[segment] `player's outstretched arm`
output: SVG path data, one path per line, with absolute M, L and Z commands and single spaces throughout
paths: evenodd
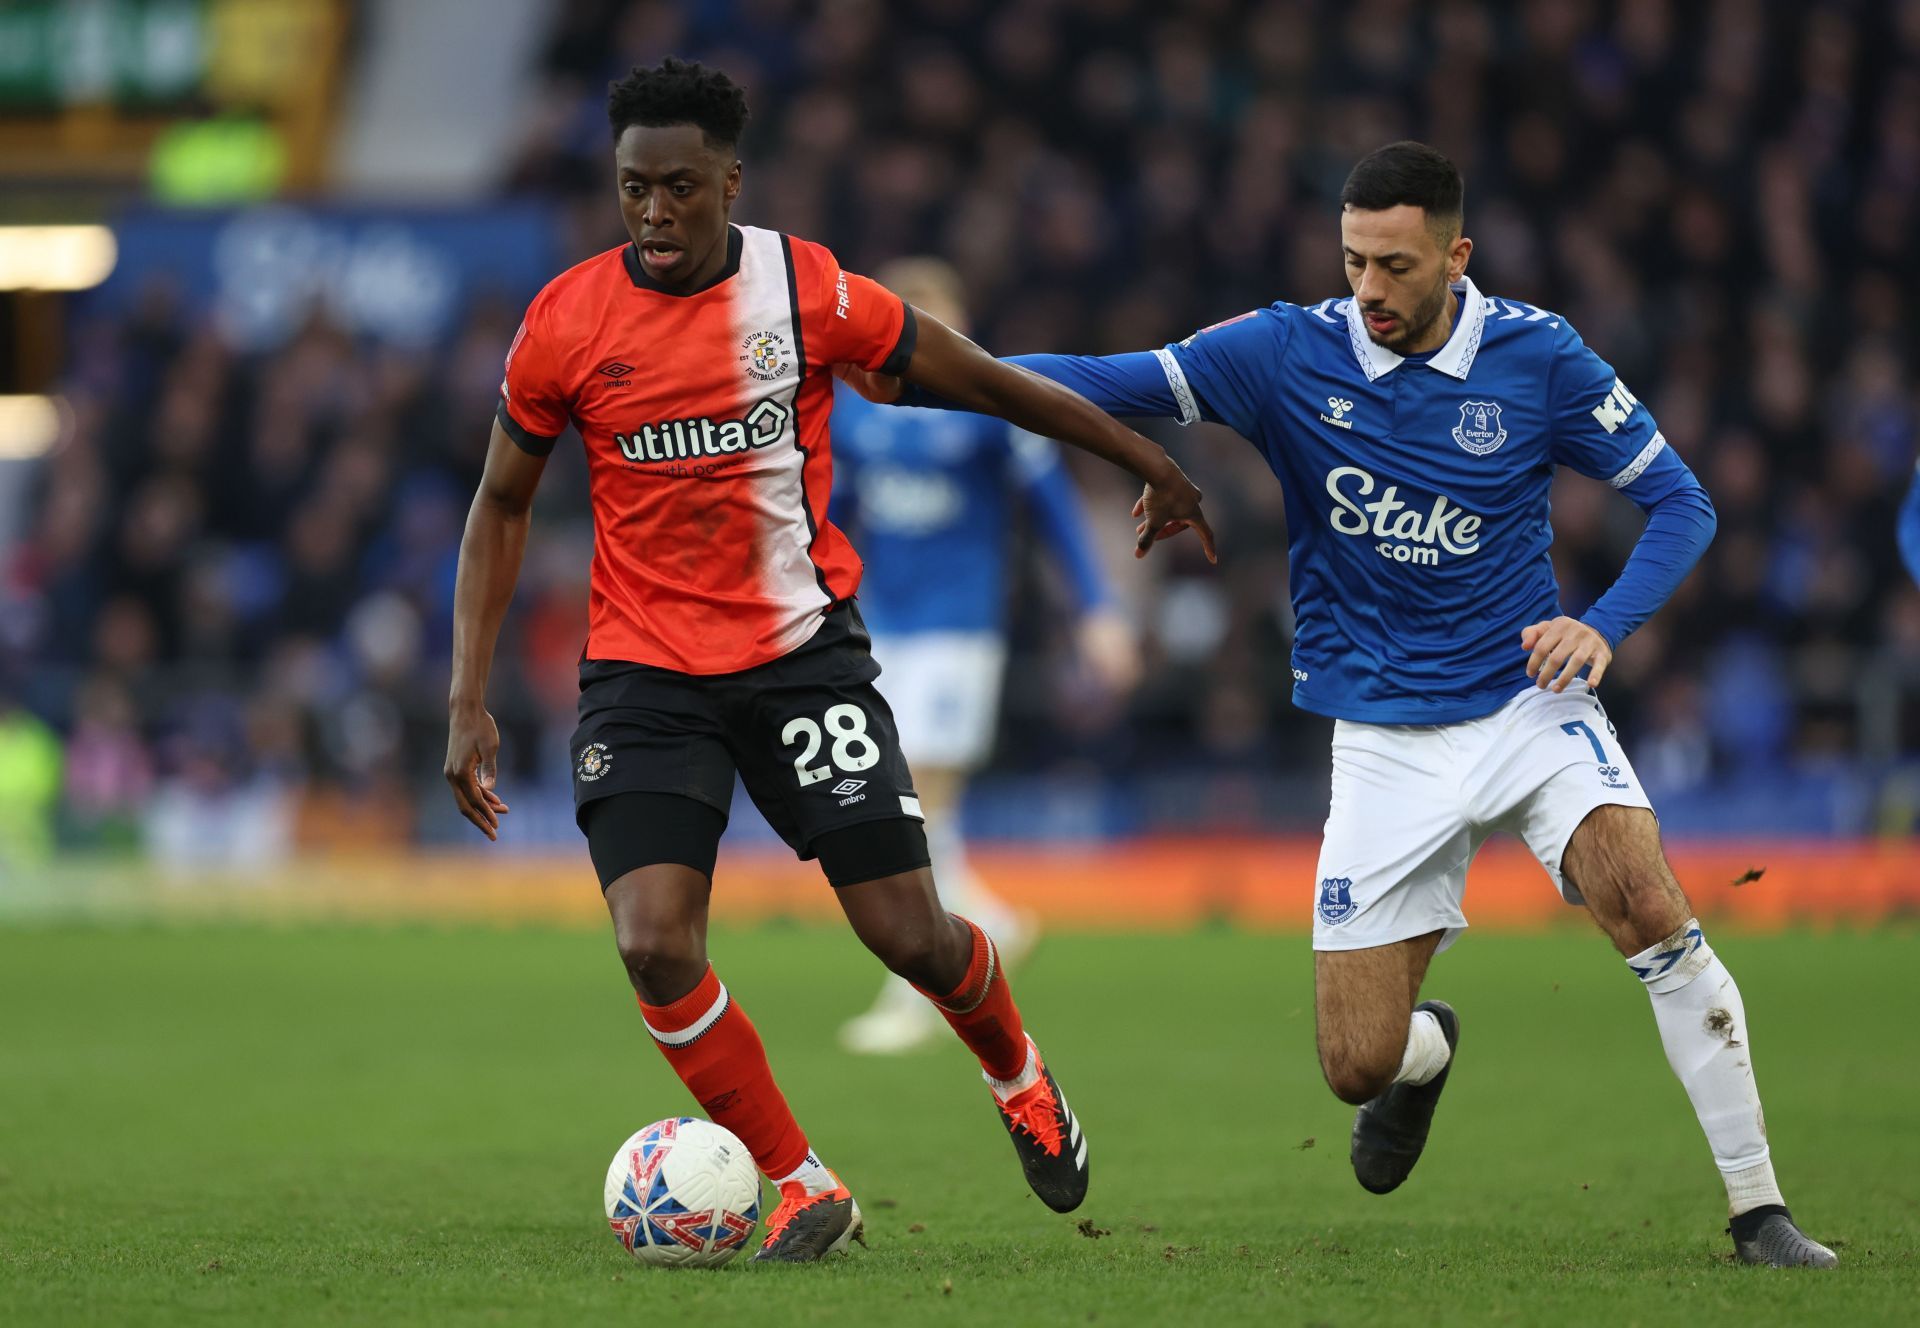
M 1136 556 L 1144 556 L 1154 543 L 1192 526 L 1210 561 L 1217 561 L 1212 531 L 1201 511 L 1201 493 L 1160 446 L 1118 423 L 1077 393 L 1034 373 L 999 360 L 917 308 L 918 338 L 903 377 L 907 381 L 961 408 L 999 417 L 1033 432 L 1069 443 L 1124 468 L 1147 485 L 1138 509 Z
M 517 446 L 496 420 L 491 434 L 483 476 L 468 516 L 458 557 L 454 609 L 449 741 L 444 771 L 459 811 L 491 840 L 498 838 L 499 817 L 510 810 L 495 789 L 500 734 L 484 702 L 497 638 L 517 580 L 529 531 L 532 501 L 546 460 Z

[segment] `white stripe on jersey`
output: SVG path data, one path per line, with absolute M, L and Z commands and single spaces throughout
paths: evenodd
M 1607 481 L 1616 490 L 1628 487 L 1641 475 L 1652 461 L 1667 445 L 1662 433 L 1657 431 L 1652 438 L 1628 465 Z
M 1168 349 L 1162 347 L 1153 351 L 1166 377 L 1180 412 L 1179 423 L 1188 426 L 1201 418 L 1193 393 L 1177 360 Z
M 724 984 L 720 984 L 717 997 L 707 1011 L 686 1028 L 675 1031 L 661 1031 L 643 1018 L 643 1022 L 655 1040 L 666 1046 L 677 1047 L 688 1045 L 702 1036 L 722 1017 L 729 1005 L 729 994 Z
M 828 601 L 810 552 L 814 534 L 809 522 L 803 474 L 806 458 L 798 446 L 797 375 L 789 370 L 767 386 L 767 396 L 786 404 L 790 416 L 781 437 L 765 449 L 756 449 L 738 465 L 753 468 L 746 495 L 756 512 L 762 535 L 759 593 L 789 609 L 785 632 L 777 647 L 786 652 L 807 641 L 820 624 L 816 610 Z M 783 357 L 792 361 L 795 351 L 810 352 L 794 322 L 794 300 L 788 281 L 785 254 L 779 232 L 744 226 L 741 269 L 733 306 L 733 345 L 742 345 L 752 335 L 768 331 L 784 341 Z M 809 375 L 825 368 L 811 362 L 805 366 Z

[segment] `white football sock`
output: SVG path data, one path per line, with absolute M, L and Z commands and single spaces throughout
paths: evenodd
M 1034 1043 L 1029 1035 L 1027 1042 L 1027 1058 L 1020 1073 L 1011 1080 L 999 1080 L 982 1071 L 984 1077 L 997 1097 L 1004 1102 L 1033 1086 L 1041 1080 L 1041 1066 Z
M 787 1176 L 773 1178 L 777 1186 L 797 1181 L 802 1183 L 810 1195 L 838 1188 L 838 1182 L 813 1152 L 809 1151 L 801 1165 Z
M 1451 1053 L 1438 1019 L 1430 1011 L 1416 1010 L 1411 1017 L 1408 1039 L 1402 1062 L 1393 1082 L 1423 1085 L 1431 1081 L 1448 1063 Z
M 1691 918 L 1671 936 L 1626 961 L 1647 989 L 1669 1064 L 1687 1092 L 1727 1186 L 1730 1213 L 1735 1215 L 1765 1204 L 1784 1204 L 1774 1177 L 1754 1071 L 1743 1004 L 1735 981 L 1705 940 L 1696 918 Z

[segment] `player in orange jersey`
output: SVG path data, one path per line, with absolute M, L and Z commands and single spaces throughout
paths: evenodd
M 828 426 L 837 366 L 896 373 L 946 399 L 1087 449 L 1145 482 L 1136 553 L 1190 526 L 1214 556 L 1197 489 L 1161 449 L 1046 379 L 1009 367 L 802 239 L 728 222 L 743 177 L 736 147 L 748 115 L 744 93 L 722 73 L 672 59 L 612 85 L 608 101 L 619 204 L 632 242 L 563 272 L 534 300 L 508 354 L 500 406 L 460 551 L 446 774 L 461 812 L 493 840 L 508 809 L 495 786 L 499 733 L 484 704 L 492 654 L 521 563 L 534 492 L 553 442 L 572 423 L 586 446 L 596 535 L 573 762 L 576 808 L 648 1031 L 708 1116 L 741 1137 L 782 1195 L 757 1258 L 805 1262 L 845 1248 L 861 1226 L 849 1189 L 815 1157 L 774 1079 L 756 1029 L 708 964 L 705 941 L 711 878 L 737 771 L 761 812 L 803 859 L 818 858 L 854 931 L 888 968 L 917 986 L 977 1056 L 1032 1189 L 1057 1212 L 1076 1208 L 1087 1190 L 1087 1140 L 1024 1026 L 989 937 L 938 905 L 919 805 L 855 604 L 862 564 L 826 515 L 832 471 Z

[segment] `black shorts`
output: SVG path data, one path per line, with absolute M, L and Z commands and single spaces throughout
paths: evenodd
M 737 774 L 768 823 L 803 860 L 815 857 L 814 842 L 827 832 L 864 822 L 900 818 L 923 819 L 890 709 L 872 683 L 881 671 L 870 650 L 870 638 L 851 600 L 834 605 L 811 640 L 780 659 L 732 674 L 692 675 L 632 662 L 582 661 L 579 723 L 571 742 L 576 819 L 584 830 L 589 803 L 622 792 L 670 793 L 694 799 L 728 815 Z

